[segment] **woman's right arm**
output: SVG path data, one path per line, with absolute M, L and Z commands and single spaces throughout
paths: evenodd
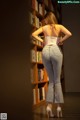
M 72 36 L 72 33 L 62 25 L 60 25 L 60 33 L 61 31 L 64 35 L 60 41 L 61 42 L 62 42 L 67 39 L 71 36 Z
M 32 37 L 33 37 L 40 41 L 41 42 L 43 42 L 43 38 L 42 40 L 38 35 L 43 32 L 43 28 L 41 26 L 40 28 L 36 30 L 36 31 L 32 33 Z

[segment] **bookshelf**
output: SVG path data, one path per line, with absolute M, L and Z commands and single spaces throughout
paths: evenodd
M 35 107 L 44 103 L 45 103 L 46 94 L 48 86 L 48 77 L 46 71 L 42 62 L 42 54 L 41 52 L 43 48 L 43 44 L 39 41 L 35 40 L 37 39 L 31 38 L 31 82 L 33 90 L 33 107 Z M 37 29 L 42 26 L 42 22 L 41 22 L 44 17 L 44 15 L 47 13 L 45 12 L 52 11 L 55 13 L 56 13 L 55 10 L 57 9 L 54 9 L 53 4 L 51 0 L 32 0 L 32 5 L 30 13 L 30 23 L 32 27 L 32 32 L 36 30 Z M 44 40 L 44 37 L 42 33 L 39 37 L 43 37 Z
M 41 52 L 43 48 L 43 46 L 40 42 L 35 40 L 35 43 L 33 39 L 31 50 L 31 82 L 33 90 L 33 105 L 34 107 L 39 105 L 45 102 L 45 98 L 47 90 L 48 81 L 48 77 L 45 69 L 42 62 L 42 53 Z

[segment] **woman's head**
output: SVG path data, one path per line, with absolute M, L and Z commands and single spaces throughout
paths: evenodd
M 45 15 L 44 22 L 45 20 L 45 24 L 57 24 L 57 20 L 54 14 L 55 13 L 49 12 Z

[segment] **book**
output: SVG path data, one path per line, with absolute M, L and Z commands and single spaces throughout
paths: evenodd
M 36 89 L 33 89 L 33 104 L 36 104 Z
M 38 11 L 38 2 L 39 1 L 35 0 L 35 10 Z
M 40 91 L 38 87 L 38 101 L 40 101 Z
M 44 80 L 44 73 L 43 69 L 38 69 L 38 81 L 40 81 Z
M 39 90 L 40 94 L 39 92 L 40 98 L 39 96 L 40 100 L 45 100 L 46 96 L 45 87 L 40 87 Z
M 36 62 L 36 51 L 35 50 L 31 50 L 31 62 Z
M 42 52 L 38 51 L 37 52 L 37 57 L 36 55 L 37 59 L 37 62 L 41 62 L 42 64 Z
M 45 95 L 46 97 L 45 92 L 45 87 L 42 87 L 42 92 L 43 100 L 45 100 Z
M 39 28 L 39 19 L 36 15 L 35 18 L 35 27 Z
M 39 6 L 38 10 L 39 14 L 43 15 L 43 9 L 41 4 L 39 4 Z
M 43 100 L 42 92 L 42 88 L 39 88 L 40 94 L 40 100 Z
M 35 17 L 34 16 L 31 12 L 29 13 L 30 17 L 30 24 L 34 26 L 35 24 Z
M 44 80 L 44 73 L 43 69 L 38 69 L 38 81 L 40 81 Z

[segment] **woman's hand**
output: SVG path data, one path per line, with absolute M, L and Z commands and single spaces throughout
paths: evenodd
M 61 36 L 58 40 L 57 44 L 59 45 L 63 45 L 62 38 Z
M 59 42 L 61 43 L 58 43 L 58 45 L 63 45 L 63 42 Z

